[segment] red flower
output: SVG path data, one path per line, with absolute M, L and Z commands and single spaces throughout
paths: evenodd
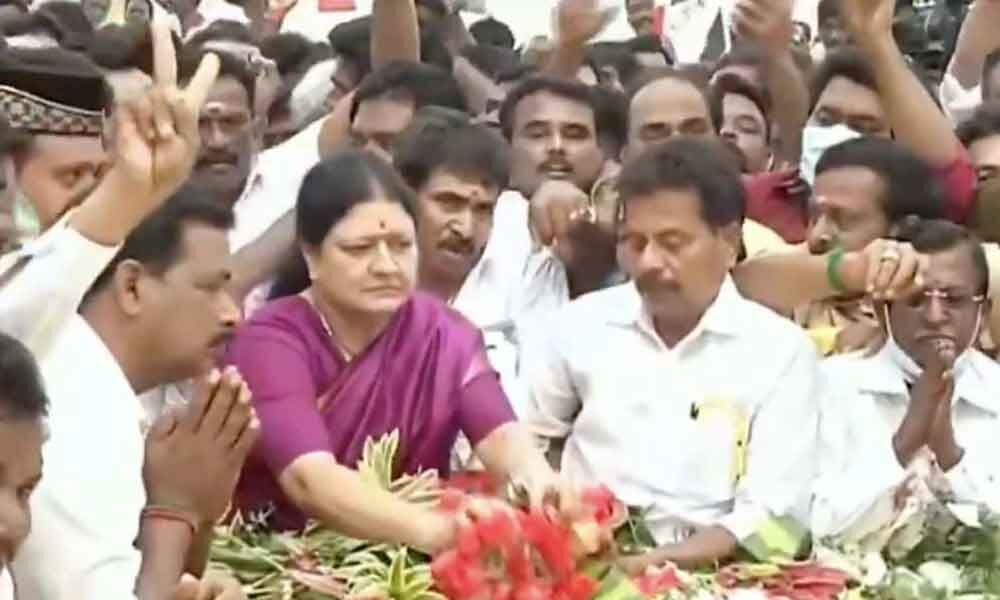
M 675 570 L 669 566 L 662 569 L 648 572 L 644 575 L 639 577 L 636 582 L 640 590 L 644 595 L 651 596 L 655 596 L 674 589 L 680 588 L 682 584 Z
M 478 529 L 480 537 L 484 544 L 492 548 L 503 550 L 509 549 L 515 545 L 517 541 L 517 528 L 512 516 L 508 513 L 498 512 L 478 524 Z
M 456 512 L 464 505 L 466 498 L 465 493 L 457 489 L 445 489 L 442 493 L 439 501 L 439 505 L 442 510 L 449 512 Z
M 588 575 L 580 573 L 576 573 L 567 581 L 561 584 L 557 588 L 557 594 L 562 594 L 569 600 L 592 600 L 598 589 L 598 585 L 596 581 Z

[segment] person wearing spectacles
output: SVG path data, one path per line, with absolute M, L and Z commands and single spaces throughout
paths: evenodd
M 995 460 L 1000 448 L 1000 366 L 974 347 L 989 308 L 987 263 L 980 241 L 965 228 L 942 220 L 918 222 L 904 237 L 926 258 L 923 290 L 913 295 L 877 305 L 886 343 L 874 354 L 856 353 L 829 358 L 821 366 L 820 472 L 814 491 L 812 525 L 814 536 L 836 536 L 849 543 L 883 531 L 916 505 L 917 515 L 946 497 L 949 505 L 985 506 L 994 511 L 1000 510 L 1000 464 Z M 888 246 L 882 258 L 888 269 L 898 257 L 894 246 Z

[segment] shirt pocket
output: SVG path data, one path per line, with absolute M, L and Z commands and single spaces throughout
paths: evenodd
M 699 503 L 713 504 L 727 502 L 732 499 L 738 478 L 742 476 L 746 461 L 746 421 L 742 417 L 737 405 L 733 404 L 733 410 L 699 410 L 693 405 L 689 416 L 679 427 L 676 444 L 669 444 L 672 448 L 666 460 L 674 460 L 678 466 L 677 481 L 679 495 L 694 500 Z

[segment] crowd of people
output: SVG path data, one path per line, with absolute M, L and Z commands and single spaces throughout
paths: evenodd
M 629 506 L 644 507 L 658 548 L 622 563 L 630 571 L 670 562 L 686 567 L 722 562 L 774 519 L 793 518 L 819 537 L 859 536 L 883 526 L 920 479 L 950 506 L 1000 507 L 999 307 L 991 302 L 1000 270 L 1000 1 L 976 0 L 966 15 L 947 69 L 935 79 L 902 53 L 893 35 L 894 0 L 821 0 L 816 45 L 792 19 L 792 0 L 738 0 L 733 7 L 731 45 L 695 64 L 679 64 L 652 0 L 630 0 L 611 8 L 594 0 L 558 0 L 551 35 L 518 46 L 506 25 L 490 17 L 466 28 L 458 1 L 374 0 L 372 14 L 337 26 L 321 44 L 280 28 L 289 3 L 53 0 L 30 7 L 12 0 L 0 5 L 0 150 L 4 179 L 0 212 L 0 599 L 240 600 L 239 582 L 206 568 L 214 525 L 235 510 L 260 515 L 274 529 L 295 530 L 311 521 L 358 538 L 400 543 L 433 555 L 455 544 L 456 516 L 407 503 L 367 484 L 354 468 L 368 438 L 399 431 L 398 472 L 484 470 L 523 489 L 533 503 L 569 507 L 580 486 L 602 483 Z M 636 38 L 595 42 L 616 9 L 626 10 Z

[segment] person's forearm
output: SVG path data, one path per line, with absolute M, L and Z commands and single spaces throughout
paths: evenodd
M 413 62 L 420 62 L 420 39 L 416 8 L 414 0 L 374 0 L 372 11 L 372 26 L 371 59 L 372 69 L 376 70 L 389 62 L 399 60 Z
M 421 526 L 429 516 L 427 510 L 401 500 L 374 484 L 365 482 L 358 472 L 338 464 L 332 458 L 320 464 L 312 464 L 304 468 L 292 465 L 281 477 L 282 487 L 297 507 L 310 517 L 343 534 L 359 539 L 403 544 L 423 550 L 428 550 Z
M 796 308 L 812 302 L 837 295 L 827 276 L 827 265 L 828 257 L 795 252 L 797 253 L 777 253 L 750 259 L 737 264 L 734 268 L 732 274 L 735 284 L 743 295 L 782 313 L 789 313 Z M 849 261 L 849 255 L 845 254 L 843 261 Z
M 476 41 L 466 27 L 459 13 L 453 13 L 444 18 L 441 30 L 444 44 L 453 56 L 457 56 L 462 49 L 470 45 L 476 45 Z
M 139 576 L 136 582 L 135 591 L 138 600 L 168 600 L 173 590 L 178 583 L 184 571 L 186 556 L 192 540 L 190 530 L 186 524 L 159 519 L 143 519 L 138 545 L 142 555 L 142 561 Z
M 114 246 L 121 244 L 131 232 L 160 202 L 148 198 L 134 199 L 134 188 L 128 184 L 116 169 L 112 168 L 100 183 L 73 214 L 70 218 L 69 225 L 75 229 L 86 238 L 101 245 Z M 123 202 L 122 198 L 130 198 L 129 202 Z
M 803 75 L 795 64 L 790 52 L 785 51 L 770 58 L 765 65 L 765 75 L 768 88 L 771 92 L 774 120 L 781 135 L 777 149 L 777 158 L 792 164 L 798 164 L 801 152 L 801 132 L 808 118 L 809 102 L 809 93 Z
M 495 83 L 477 69 L 463 57 L 456 57 L 454 61 L 454 74 L 466 100 L 470 114 L 477 115 L 485 113 L 488 100 L 492 98 L 503 97 L 503 92 Z
M 502 480 L 532 480 L 534 474 L 552 470 L 544 455 L 535 444 L 529 430 L 518 422 L 511 422 L 500 427 L 480 442 L 475 449 L 476 454 L 490 473 Z
M 566 79 L 575 79 L 580 69 L 583 65 L 586 59 L 586 47 L 584 44 L 572 42 L 560 42 L 555 48 L 551 56 L 546 63 L 544 68 L 545 73 L 554 77 Z
M 948 70 L 965 89 L 971 89 L 981 83 L 982 69 L 985 58 L 990 52 L 1000 46 L 1000 37 L 996 36 L 1000 28 L 1000 2 L 979 0 L 971 6 L 962 24 Z
M 939 168 L 951 165 L 960 154 L 961 144 L 955 135 L 952 124 L 936 105 L 928 92 L 909 68 L 890 33 L 858 36 L 858 43 L 872 63 L 876 76 L 879 93 L 896 140 L 933 167 Z
M 318 145 L 318 150 L 321 158 L 329 157 L 341 148 L 350 134 L 350 113 L 354 95 L 354 91 L 341 98 L 328 117 L 326 117 L 321 127 Z
M 203 576 L 207 568 L 211 552 L 211 545 L 214 538 L 214 524 L 203 524 L 191 544 L 187 553 L 185 564 L 185 572 L 199 578 Z
M 234 274 L 230 287 L 230 292 L 239 303 L 256 287 L 262 284 L 275 275 L 282 263 L 294 249 L 296 240 L 295 210 L 291 210 L 274 224 L 257 240 L 235 253 L 233 260 L 234 266 L 233 270 Z
M 734 535 L 720 525 L 698 530 L 692 537 L 681 542 L 660 547 L 652 551 L 654 564 L 661 564 L 670 562 L 682 568 L 694 568 L 711 565 L 730 557 L 738 546 L 738 541 Z

